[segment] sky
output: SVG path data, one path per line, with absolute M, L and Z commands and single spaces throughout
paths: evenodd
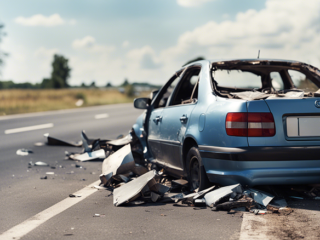
M 42 79 L 50 77 L 53 54 L 60 54 L 67 58 L 72 69 L 69 85 L 89 84 L 94 80 L 98 86 L 105 86 L 109 81 L 114 85 L 120 85 L 126 78 L 131 82 L 149 82 L 155 84 L 164 84 L 183 64 L 191 59 L 202 56 L 208 59 L 256 58 L 260 49 L 260 57 L 296 60 L 306 62 L 320 68 L 320 1 L 315 0 L 152 0 L 12 0 L 8 1 L 0 1 L 0 23 L 4 24 L 6 35 L 0 44 L 0 50 L 10 54 L 5 60 L 0 79 L 24 82 L 40 83 Z

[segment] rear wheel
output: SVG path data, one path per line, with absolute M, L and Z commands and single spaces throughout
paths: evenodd
M 210 184 L 204 168 L 200 154 L 197 147 L 192 147 L 189 151 L 187 155 L 187 163 L 189 167 L 188 168 L 188 176 L 189 184 L 191 191 L 195 190 L 195 189 L 199 188 L 199 191 L 203 190 L 210 186 Z

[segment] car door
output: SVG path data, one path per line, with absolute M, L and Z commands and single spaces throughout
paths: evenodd
M 190 117 L 197 102 L 198 85 L 198 80 L 200 71 L 200 67 L 194 67 L 186 70 L 182 76 L 180 81 L 169 100 L 167 106 L 163 109 L 162 114 L 161 125 L 160 142 L 162 153 L 161 159 L 166 166 L 179 174 L 178 172 L 183 172 L 182 150 L 182 146 L 185 136 L 186 130 L 188 126 Z
M 163 115 L 163 109 L 167 104 L 169 97 L 179 80 L 178 75 L 175 74 L 160 91 L 152 102 L 150 111 L 149 116 L 147 119 L 148 123 L 147 130 L 148 128 L 148 139 L 147 137 L 148 146 L 153 158 L 159 163 L 163 157 L 163 150 L 162 152 L 160 141 L 161 127 Z

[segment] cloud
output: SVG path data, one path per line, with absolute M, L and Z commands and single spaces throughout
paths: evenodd
M 76 20 L 72 19 L 67 21 L 62 18 L 59 14 L 53 14 L 50 16 L 48 16 L 48 17 L 41 14 L 37 14 L 27 18 L 28 17 L 23 17 L 21 16 L 16 18 L 15 21 L 17 23 L 24 26 L 40 26 L 51 27 L 55 26 L 68 24 L 70 25 L 74 25 L 76 24 Z
M 124 41 L 122 44 L 123 49 L 124 48 L 127 48 L 129 45 L 130 44 L 129 41 Z
M 310 0 L 307 5 L 303 0 L 292 1 L 290 0 L 267 0 L 265 8 L 259 11 L 250 9 L 245 12 L 239 12 L 233 21 L 226 20 L 219 23 L 214 21 L 207 22 L 207 23 L 183 34 L 179 38 L 176 45 L 166 49 L 161 54 L 161 59 L 167 63 L 180 62 L 181 64 L 190 58 L 203 55 L 210 59 L 219 58 L 256 58 L 259 48 L 261 51 L 260 57 L 265 57 L 300 60 L 310 62 L 318 63 L 318 56 L 314 52 L 319 48 L 320 38 L 320 2 L 316 0 Z
M 95 42 L 95 38 L 94 38 L 91 36 L 87 36 L 81 39 L 77 39 L 73 41 L 72 46 L 73 48 L 77 49 L 86 48 L 90 48 L 94 46 Z
M 115 51 L 116 48 L 113 46 L 97 44 L 95 38 L 91 36 L 86 36 L 85 38 L 73 40 L 72 47 L 77 50 L 84 50 L 88 52 L 89 52 L 109 53 Z
M 159 68 L 160 66 L 159 61 L 156 57 L 156 54 L 154 50 L 149 46 L 145 46 L 139 49 L 134 49 L 128 52 L 127 55 L 128 60 L 130 65 L 137 65 L 135 66 L 144 69 L 152 69 Z
M 208 2 L 213 1 L 215 0 L 177 0 L 178 5 L 185 7 L 191 7 L 198 6 L 203 5 L 201 4 Z

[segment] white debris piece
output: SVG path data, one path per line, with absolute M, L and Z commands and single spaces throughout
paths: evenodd
M 87 161 L 99 159 L 103 159 L 106 158 L 106 155 L 104 150 L 102 149 L 99 150 L 91 152 L 87 152 L 82 154 L 72 155 L 69 156 L 71 159 L 81 161 Z
M 230 195 L 234 192 L 237 193 L 241 193 L 243 192 L 242 187 L 240 184 L 236 184 L 234 185 L 223 187 L 208 193 L 204 196 L 207 206 L 211 207 L 215 205 L 219 200 Z
M 135 167 L 135 164 L 133 156 L 131 150 L 130 144 L 128 144 L 123 147 L 105 159 L 102 165 L 102 173 L 101 178 L 105 178 L 104 180 L 108 181 L 112 176 L 125 173 L 131 170 Z
M 34 165 L 35 166 L 48 166 L 50 165 L 44 162 L 38 161 L 39 162 L 35 162 Z
M 22 156 L 26 156 L 30 154 L 28 153 L 33 153 L 32 150 L 24 149 L 18 149 L 16 152 L 16 154 Z
M 128 201 L 138 195 L 141 191 L 157 174 L 155 170 L 148 172 L 118 188 L 114 189 L 113 194 L 114 198 L 113 199 L 113 203 L 116 207 Z

